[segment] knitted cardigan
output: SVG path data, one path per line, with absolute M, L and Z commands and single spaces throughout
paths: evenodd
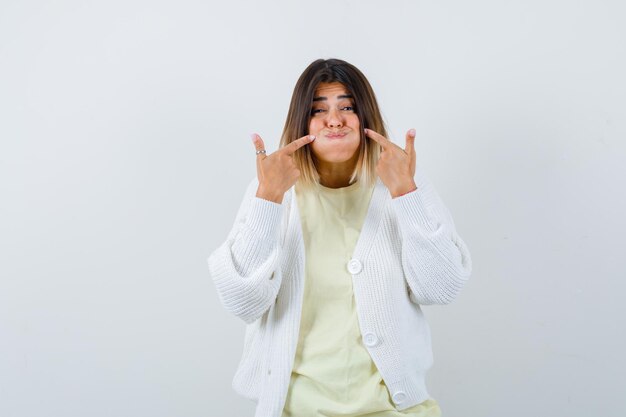
M 417 190 L 392 199 L 387 187 L 377 179 L 366 216 L 352 258 L 346 266 L 352 277 L 358 319 L 364 344 L 383 379 L 397 410 L 404 410 L 430 398 L 425 385 L 425 375 L 433 363 L 430 329 L 419 305 L 448 304 L 456 297 L 470 276 L 472 267 L 469 250 L 457 233 L 452 217 L 431 183 L 418 167 L 415 178 Z M 228 237 L 208 258 L 209 271 L 224 309 L 245 321 L 246 327 L 242 357 L 232 382 L 233 389 L 239 394 L 256 402 L 255 417 L 280 417 L 287 395 L 298 339 L 304 284 L 305 249 L 294 186 L 286 192 L 281 204 L 255 197 L 258 181 L 255 177 L 248 186 Z

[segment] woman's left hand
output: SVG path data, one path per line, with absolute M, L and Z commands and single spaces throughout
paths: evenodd
M 376 172 L 391 193 L 392 199 L 417 189 L 414 179 L 416 160 L 416 153 L 414 148 L 415 130 L 411 128 L 406 135 L 406 145 L 404 150 L 380 134 L 369 129 L 364 129 L 367 136 L 381 145 L 382 149 L 376 168 Z

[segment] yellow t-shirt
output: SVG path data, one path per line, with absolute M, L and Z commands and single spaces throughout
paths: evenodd
M 432 398 L 403 411 L 396 410 L 383 380 L 362 341 L 357 315 L 351 275 L 346 266 L 355 248 L 374 187 L 363 188 L 358 181 L 346 187 L 334 189 L 317 185 L 314 191 L 303 192 L 297 185 L 295 190 L 300 214 L 305 248 L 305 279 L 303 303 L 298 344 L 287 397 L 282 417 L 325 417 L 332 416 L 353 417 L 365 415 L 369 417 L 441 417 L 441 411 L 436 401 Z

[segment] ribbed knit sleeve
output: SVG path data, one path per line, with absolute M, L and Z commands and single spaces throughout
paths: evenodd
M 263 315 L 275 301 L 281 282 L 282 277 L 279 271 L 279 265 L 281 246 L 279 241 L 281 222 L 284 209 L 283 205 L 255 197 L 258 183 L 255 178 L 247 188 L 233 226 L 226 240 L 208 258 L 209 272 L 215 284 L 220 300 L 225 308 L 248 324 L 253 322 Z
M 471 274 L 472 266 L 470 254 L 466 245 L 457 233 L 452 217 L 431 183 L 425 175 L 418 170 L 416 176 L 417 190 L 391 200 L 391 204 L 396 214 L 402 238 L 402 263 L 405 276 L 411 292 L 411 300 L 419 304 L 447 304 L 454 300 Z

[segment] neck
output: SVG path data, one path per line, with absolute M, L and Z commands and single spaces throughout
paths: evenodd
M 329 188 L 342 188 L 350 185 L 349 181 L 358 159 L 358 153 L 356 153 L 354 157 L 347 161 L 338 163 L 330 162 L 319 160 L 315 160 L 315 165 L 320 178 L 320 184 Z

